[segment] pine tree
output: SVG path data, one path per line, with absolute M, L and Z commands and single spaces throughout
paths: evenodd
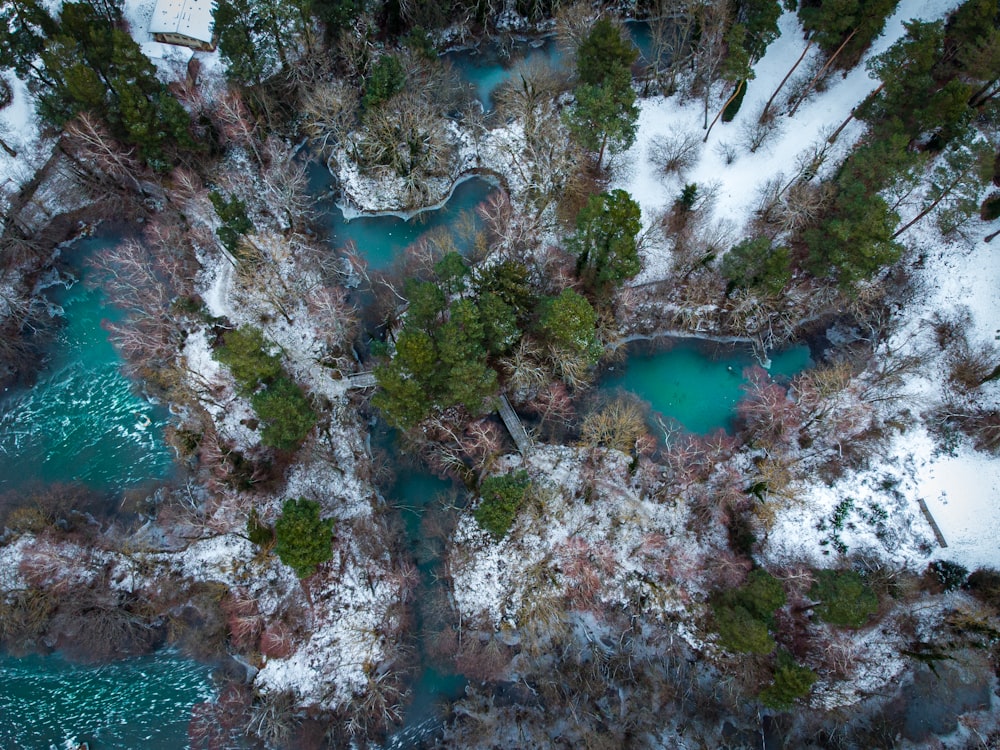
M 623 36 L 619 28 L 606 18 L 601 18 L 596 22 L 588 35 L 580 45 L 577 52 L 577 75 L 581 83 L 596 86 L 603 85 L 609 76 L 621 70 L 629 71 L 638 56 L 638 50 L 627 36 Z
M 576 221 L 576 233 L 569 239 L 568 246 L 577 256 L 577 273 L 588 290 L 598 296 L 604 294 L 614 285 L 637 274 L 641 269 L 638 253 L 637 236 L 641 226 L 641 212 L 639 206 L 626 191 L 617 189 L 609 193 L 603 193 L 591 197 L 578 215 Z
M 320 507 L 317 502 L 303 498 L 285 500 L 281 514 L 275 523 L 275 551 L 281 561 L 293 569 L 299 578 L 305 578 L 315 573 L 317 567 L 332 557 L 332 539 L 334 519 L 320 519 Z
M 631 75 L 627 70 L 616 69 L 609 73 L 602 84 L 581 84 L 574 90 L 575 102 L 565 116 L 566 123 L 576 141 L 587 150 L 597 153 L 597 168 L 601 169 L 605 152 L 618 153 L 628 149 L 635 141 L 639 111 L 636 102 L 636 96 L 631 84 Z

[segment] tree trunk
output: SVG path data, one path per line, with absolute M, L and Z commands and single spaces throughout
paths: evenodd
M 815 40 L 811 36 L 805 48 L 798 59 L 786 74 L 767 102 L 760 115 L 759 119 L 759 123 L 763 123 L 769 110 L 778 94 L 802 61 L 813 44 Z
M 812 90 L 816 83 L 823 75 L 829 67 L 857 32 L 859 28 L 855 28 L 827 61 L 817 74 L 813 78 L 795 103 L 788 115 L 790 117 L 794 116 L 798 108 Z
M 827 139 L 827 143 L 834 143 L 844 129 L 855 116 L 856 107 L 851 109 L 850 114 Z M 884 82 L 866 96 L 862 103 L 871 99 L 878 95 L 883 89 L 885 84 Z
M 942 190 L 934 201 L 909 222 L 893 234 L 892 239 L 894 239 L 904 232 L 932 211 L 955 187 L 965 175 L 963 174 L 954 179 L 947 187 Z
M 998 231 L 984 237 L 984 242 L 989 243 L 996 237 L 1000 234 L 1000 230 L 998 230 Z
M 13 158 L 17 158 L 18 154 L 16 150 L 14 149 L 1 138 L 0 139 L 0 145 L 7 154 Z
M 973 108 L 979 108 L 991 99 L 1000 94 L 1000 86 L 997 87 L 998 79 L 993 79 L 970 97 L 969 102 L 969 106 Z
M 725 110 L 737 96 L 744 85 L 748 82 L 744 79 L 738 83 L 730 97 L 726 101 L 717 113 L 711 124 L 708 128 L 706 133 L 703 139 L 703 143 L 707 141 L 711 131 L 719 119 L 723 114 Z

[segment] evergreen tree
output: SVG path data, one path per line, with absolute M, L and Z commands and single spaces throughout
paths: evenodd
M 366 109 L 376 107 L 403 89 L 406 78 L 405 71 L 398 57 L 391 54 L 381 55 L 374 64 L 364 85 L 364 93 L 362 99 L 362 104 Z
M 250 85 L 258 85 L 281 69 L 287 68 L 289 61 L 289 49 L 294 50 L 300 40 L 309 36 L 309 5 L 303 0 L 292 2 L 288 0 L 217 0 L 213 15 L 220 54 L 226 62 L 226 74 L 231 80 Z
M 759 697 L 763 705 L 769 708 L 777 710 L 786 710 L 792 707 L 796 700 L 807 695 L 817 678 L 815 672 L 796 663 L 791 654 L 782 649 L 777 656 L 773 682 L 762 690 Z
M 542 305 L 542 310 L 538 326 L 539 333 L 558 351 L 563 351 L 566 355 L 580 358 L 588 365 L 595 365 L 603 352 L 596 335 L 597 313 L 586 298 L 570 289 L 564 289 L 559 296 L 546 300 Z
M 601 18 L 596 22 L 588 35 L 579 46 L 576 61 L 578 78 L 581 83 L 596 86 L 604 84 L 609 75 L 615 74 L 622 70 L 629 71 L 638 56 L 638 51 L 627 35 L 623 36 L 619 28 L 606 18 Z
M 837 54 L 836 65 L 846 70 L 856 64 L 864 51 L 881 33 L 886 20 L 896 7 L 898 0 L 802 0 L 797 11 L 804 28 L 811 33 L 818 44 L 829 56 Z
M 626 150 L 634 143 L 639 112 L 629 70 L 617 68 L 609 73 L 601 84 L 581 84 L 574 90 L 575 102 L 565 115 L 566 124 L 576 141 L 587 150 L 598 153 L 597 166 L 601 168 L 606 150 L 616 153 Z
M 901 131 L 913 142 L 919 139 L 926 140 L 931 133 L 943 144 L 963 131 L 971 114 L 967 104 L 972 92 L 971 86 L 955 78 L 941 80 L 938 67 L 942 58 L 944 39 L 943 24 L 914 21 L 905 23 L 906 34 L 885 52 L 869 61 L 868 68 L 883 81 L 879 95 L 869 97 L 857 108 L 857 116 L 869 123 L 876 138 Z
M 313 574 L 318 566 L 332 557 L 332 538 L 334 519 L 321 519 L 319 503 L 303 498 L 285 500 L 281 514 L 275 523 L 275 551 L 282 562 L 292 568 L 299 578 L 305 578 Z
M 170 168 L 174 150 L 194 148 L 195 143 L 190 134 L 188 115 L 156 76 L 155 68 L 131 37 L 111 23 L 103 13 L 115 14 L 111 5 L 99 10 L 89 3 L 65 3 L 61 8 L 58 27 L 49 34 L 39 55 L 40 64 L 31 80 L 32 87 L 38 92 L 39 114 L 57 127 L 84 111 L 107 122 L 113 137 L 136 147 L 141 158 L 154 169 L 165 171 Z
M 243 236 L 253 231 L 254 226 L 247 213 L 245 202 L 235 196 L 226 199 L 217 190 L 208 194 L 214 208 L 222 223 L 216 230 L 217 235 L 225 248 L 235 258 L 240 258 L 240 242 Z
M 779 294 L 791 278 L 791 257 L 788 247 L 773 247 L 771 240 L 764 236 L 751 239 L 747 239 L 736 245 L 725 254 L 721 263 L 721 272 L 728 280 L 732 286 L 759 290 L 769 294 Z
M 261 441 L 263 445 L 282 451 L 293 451 L 300 446 L 316 422 L 316 415 L 300 386 L 286 376 L 282 375 L 268 387 L 251 395 L 251 404 L 263 424 L 261 431 Z
M 603 193 L 591 197 L 578 215 L 576 221 L 576 233 L 569 239 L 569 247 L 577 256 L 577 273 L 589 290 L 597 295 L 603 294 L 616 284 L 637 274 L 641 269 L 638 253 L 637 236 L 641 226 L 641 212 L 639 206 L 625 190 L 617 189 L 609 193 Z
M 21 78 L 32 78 L 37 81 L 39 76 L 44 76 L 44 72 L 35 66 L 34 62 L 44 49 L 46 39 L 56 34 L 58 26 L 44 5 L 37 0 L 8 0 L 0 6 L 0 69 L 13 69 Z M 47 78 L 42 78 L 44 83 L 51 85 Z
M 260 386 L 265 386 L 275 381 L 283 372 L 279 355 L 269 353 L 270 346 L 259 329 L 251 326 L 243 326 L 238 329 L 229 331 L 225 334 L 224 343 L 215 350 L 214 358 L 226 365 L 236 380 L 238 388 L 243 395 L 249 395 L 257 391 Z
M 865 624 L 878 608 L 878 598 L 860 575 L 852 570 L 820 570 L 815 572 L 815 582 L 809 592 L 810 598 L 817 602 L 815 609 L 817 616 L 823 621 L 834 625 L 857 628 Z
M 736 5 L 735 17 L 737 22 L 744 27 L 745 31 L 742 42 L 752 64 L 762 57 L 770 43 L 778 37 L 779 31 L 777 24 L 782 12 L 780 3 L 776 0 L 739 0 Z

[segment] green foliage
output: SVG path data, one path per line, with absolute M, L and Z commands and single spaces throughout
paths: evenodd
M 748 81 L 744 79 L 738 82 L 736 95 L 726 106 L 723 111 L 722 118 L 722 122 L 731 122 L 735 117 L 741 107 L 744 98 L 748 87 Z
M 761 58 L 771 42 L 778 37 L 779 31 L 777 24 L 782 12 L 780 4 L 774 0 L 740 0 L 736 5 L 736 19 L 746 29 L 742 42 L 752 64 Z
M 0 69 L 12 69 L 23 79 L 27 79 L 35 74 L 35 69 L 32 64 L 44 49 L 46 38 L 55 35 L 58 26 L 44 5 L 36 0 L 9 0 L 0 6 Z
M 834 275 L 843 288 L 848 288 L 858 281 L 868 279 L 884 267 L 898 260 L 903 248 L 892 239 L 899 218 L 880 196 L 871 194 L 863 183 L 841 179 L 838 192 L 831 209 L 819 226 L 806 230 L 802 235 L 808 250 L 807 269 L 816 276 Z
M 365 83 L 362 104 L 367 109 L 375 107 L 386 101 L 404 88 L 406 76 L 402 63 L 396 55 L 388 54 L 382 56 L 375 62 Z
M 720 270 L 733 286 L 745 288 L 757 289 L 769 294 L 779 294 L 791 279 L 791 260 L 790 251 L 785 247 L 774 248 L 767 237 L 748 238 L 732 248 L 722 259 Z
M 605 17 L 596 22 L 588 35 L 580 45 L 577 52 L 577 74 L 581 83 L 598 86 L 604 84 L 608 77 L 620 70 L 628 71 L 638 56 L 638 51 L 626 34 L 623 36 L 618 27 Z
M 136 148 L 137 155 L 147 164 L 160 172 L 168 171 L 176 150 L 196 148 L 189 130 L 189 116 L 157 77 L 155 68 L 134 40 L 115 23 L 117 11 L 113 4 L 66 3 L 61 7 L 58 24 L 34 4 L 19 0 L 3 12 L 10 12 L 6 34 L 13 47 L 0 55 L 0 64 L 13 67 L 28 76 L 30 86 L 38 95 L 38 110 L 43 119 L 59 127 L 83 111 L 104 121 L 113 137 Z
M 765 620 L 769 620 L 775 611 L 786 603 L 786 596 L 780 582 L 760 567 L 750 572 L 747 582 L 738 590 L 737 600 L 744 606 L 758 617 Z
M 723 80 L 731 82 L 745 81 L 754 77 L 750 56 L 745 45 L 746 35 L 746 28 L 741 24 L 737 23 L 732 25 L 726 33 L 724 40 L 727 51 L 719 70 L 719 75 Z
M 521 331 L 519 327 L 515 310 L 498 295 L 491 292 L 486 292 L 479 295 L 477 302 L 483 327 L 484 343 L 490 355 L 499 356 L 511 350 L 521 337 Z
M 349 25 L 352 21 L 364 7 L 364 0 L 310 0 L 304 4 L 310 14 L 324 25 L 327 40 L 335 40 L 339 31 Z
M 969 575 L 969 571 L 961 564 L 945 560 L 936 560 L 928 564 L 926 572 L 930 577 L 943 587 L 944 591 L 950 591 L 958 588 L 964 585 Z
M 525 498 L 531 483 L 527 473 L 522 470 L 515 473 L 488 477 L 482 481 L 480 488 L 481 503 L 472 514 L 481 528 L 487 531 L 497 540 L 502 539 L 509 530 Z
M 564 289 L 558 297 L 547 299 L 541 306 L 541 314 L 538 327 L 539 332 L 556 350 L 562 350 L 574 356 L 583 357 L 589 365 L 596 364 L 603 352 L 596 335 L 597 313 L 587 299 L 570 289 Z
M 222 223 L 220 227 L 216 229 L 216 233 L 223 245 L 232 256 L 240 258 L 240 241 L 244 235 L 253 231 L 254 226 L 247 213 L 245 202 L 233 195 L 227 200 L 217 191 L 213 191 L 208 195 Z
M 252 509 L 248 517 L 246 528 L 248 538 L 253 543 L 262 547 L 268 547 L 274 540 L 274 529 L 262 522 L 256 509 Z
M 283 505 L 281 514 L 275 524 L 275 551 L 282 562 L 292 568 L 299 578 L 305 578 L 313 574 L 318 566 L 332 557 L 332 538 L 334 519 L 320 519 L 320 505 L 314 501 L 300 498 L 286 500 Z
M 228 331 L 225 335 L 223 344 L 214 351 L 213 357 L 227 366 L 237 382 L 237 386 L 241 394 L 248 396 L 255 392 L 260 386 L 269 384 L 283 374 L 280 357 L 268 351 L 270 347 L 260 330 L 251 326 L 243 326 L 239 329 Z
M 901 132 L 911 141 L 934 134 L 937 141 L 944 143 L 964 131 L 971 114 L 968 104 L 972 87 L 954 77 L 942 79 L 939 64 L 944 53 L 945 40 L 942 22 L 905 22 L 907 33 L 883 53 L 871 59 L 867 66 L 883 83 L 881 94 L 864 100 L 857 110 L 857 116 L 870 124 L 876 137 L 882 137 L 888 133 Z
M 536 304 L 535 294 L 531 286 L 529 270 L 521 261 L 508 259 L 476 268 L 472 286 L 480 297 L 488 293 L 496 295 L 508 306 L 512 309 L 517 317 L 521 318 L 530 312 Z
M 817 678 L 816 674 L 808 668 L 797 664 L 792 656 L 786 651 L 782 650 L 778 652 L 773 682 L 761 691 L 759 697 L 763 705 L 771 709 L 780 710 L 791 708 L 795 700 L 807 695 Z
M 698 187 L 696 183 L 688 183 L 684 185 L 676 203 L 682 210 L 687 211 L 692 210 L 698 198 Z
M 438 285 L 431 282 L 425 282 L 410 280 L 406 285 L 404 291 L 409 303 L 407 310 L 407 325 L 422 330 L 431 331 L 437 328 L 440 323 L 446 307 L 446 299 L 443 291 Z
M 809 592 L 810 598 L 819 602 L 815 608 L 816 615 L 823 621 L 833 625 L 858 628 L 865 624 L 878 608 L 878 600 L 875 594 L 858 573 L 851 570 L 820 570 L 815 573 L 816 580 Z
M 837 60 L 837 66 L 846 69 L 852 67 L 860 57 L 862 53 L 881 32 L 886 19 L 896 7 L 898 0 L 803 0 L 799 5 L 799 16 L 806 31 L 813 33 L 817 42 L 827 55 L 832 55 L 846 42 Z
M 316 416 L 301 388 L 284 373 L 279 356 L 268 352 L 269 345 L 260 330 L 249 326 L 244 326 L 239 329 L 227 332 L 223 345 L 216 349 L 213 356 L 228 367 L 236 380 L 238 392 L 249 397 L 255 411 L 264 424 L 261 431 L 261 440 L 264 445 L 285 451 L 293 450 L 299 446 L 316 422 Z
M 713 612 L 720 637 L 720 644 L 725 648 L 734 652 L 764 655 L 772 652 L 776 646 L 774 639 L 770 636 L 767 625 L 742 606 L 713 606 Z
M 768 631 L 773 621 L 774 612 L 785 604 L 786 596 L 780 582 L 761 568 L 751 571 L 745 584 L 738 588 L 716 592 L 711 599 L 711 605 L 720 636 L 720 643 L 727 649 L 743 653 L 767 654 L 774 650 L 775 644 Z
M 993 221 L 1000 217 L 1000 192 L 994 191 L 984 200 L 980 208 L 980 216 L 983 221 Z
M 299 447 L 316 422 L 316 415 L 300 386 L 282 374 L 270 387 L 251 395 L 251 403 L 258 416 L 264 423 L 261 432 L 261 442 L 266 446 L 285 451 L 292 451 Z
M 217 0 L 214 11 L 214 21 L 220 55 L 226 64 L 226 74 L 231 80 L 248 85 L 259 85 L 266 79 L 288 66 L 288 50 L 293 49 L 302 41 L 308 46 L 311 33 L 310 11 L 326 9 L 330 6 L 307 0 Z
M 412 281 L 406 287 L 410 302 L 405 323 L 397 338 L 395 355 L 391 361 L 374 369 L 380 388 L 372 400 L 392 425 L 405 429 L 413 427 L 435 409 L 445 409 L 458 404 L 477 416 L 486 410 L 487 397 L 497 389 L 496 371 L 489 367 L 487 359 L 490 352 L 502 350 L 519 332 L 509 310 L 498 300 L 457 299 L 447 306 L 444 292 L 436 283 Z M 456 273 L 465 266 L 445 257 L 438 267 L 452 285 L 456 284 Z
M 641 269 L 638 253 L 637 238 L 641 226 L 639 206 L 626 191 L 617 189 L 609 193 L 603 193 L 591 197 L 576 218 L 576 233 L 569 239 L 568 246 L 577 256 L 577 273 L 588 290 L 595 294 L 604 294 L 617 283 L 638 273 Z
M 469 268 L 464 258 L 457 252 L 453 252 L 447 254 L 434 265 L 435 274 L 440 281 L 443 288 L 451 294 L 460 292 L 464 286 L 465 279 L 469 274 Z
M 602 83 L 594 84 L 582 83 L 574 90 L 575 102 L 565 113 L 564 118 L 572 136 L 583 148 L 598 153 L 597 166 L 601 168 L 605 151 L 616 153 L 626 150 L 634 143 L 639 112 L 636 102 L 636 96 L 631 84 L 631 75 L 628 69 L 614 68 L 605 77 Z

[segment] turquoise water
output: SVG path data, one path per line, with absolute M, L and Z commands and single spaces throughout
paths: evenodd
M 485 111 L 489 112 L 494 108 L 493 94 L 497 87 L 510 78 L 521 65 L 545 64 L 557 68 L 562 65 L 563 56 L 553 38 L 547 38 L 540 45 L 534 46 L 523 43 L 515 44 L 509 56 L 502 57 L 495 47 L 488 46 L 483 50 L 465 50 L 449 53 L 444 57 L 451 61 L 462 80 L 472 85 Z
M 653 412 L 676 421 L 688 431 L 697 434 L 707 434 L 721 428 L 731 431 L 738 401 L 745 395 L 742 387 L 746 382 L 743 373 L 745 368 L 758 364 L 749 350 L 717 347 L 690 340 L 679 340 L 670 348 L 650 353 L 633 351 L 625 363 L 615 366 L 601 380 L 600 386 L 605 392 L 630 391 L 651 404 Z M 803 345 L 772 354 L 770 373 L 773 378 L 789 377 L 810 366 L 809 348 Z
M 341 249 L 351 240 L 372 269 L 381 270 L 387 269 L 397 257 L 401 257 L 403 250 L 433 230 L 454 228 L 462 224 L 467 216 L 471 227 L 478 228 L 481 224 L 475 213 L 475 208 L 489 197 L 496 188 L 484 179 L 472 178 L 457 185 L 450 200 L 439 209 L 424 211 L 407 220 L 394 216 L 362 216 L 346 221 L 340 209 L 335 206 L 327 205 L 324 212 L 328 231 L 328 241 L 334 248 Z M 316 176 L 314 182 L 323 178 Z
M 71 664 L 57 655 L 16 657 L 0 655 L 0 747 L 43 750 L 66 747 L 68 742 L 89 742 L 91 750 L 176 750 L 187 747 L 187 729 L 193 704 L 215 699 L 209 668 L 167 652 L 98 666 Z
M 96 490 L 115 490 L 167 475 L 172 459 L 162 436 L 168 413 L 137 394 L 120 369 L 121 361 L 100 322 L 120 317 L 99 289 L 88 289 L 85 283 L 88 273 L 83 263 L 89 255 L 109 245 L 111 239 L 91 238 L 76 242 L 68 257 L 82 279 L 69 288 L 59 286 L 48 289 L 50 300 L 64 309 L 64 323 L 50 352 L 51 358 L 31 389 L 12 389 L 0 398 L 0 491 L 14 489 L 30 482 L 82 482 Z
M 441 626 L 443 623 L 430 623 L 424 606 L 434 594 L 440 595 L 442 585 L 435 576 L 440 564 L 440 551 L 423 535 L 422 522 L 425 514 L 439 498 L 453 491 L 454 485 L 426 472 L 400 466 L 396 481 L 387 494 L 389 501 L 400 511 L 409 547 L 415 554 L 421 577 L 420 587 L 414 598 L 417 630 L 417 646 L 421 656 L 422 670 L 411 686 L 412 701 L 407 708 L 403 727 L 387 739 L 385 747 L 396 749 L 422 746 L 422 742 L 435 733 L 439 725 L 440 704 L 453 701 L 463 695 L 467 681 L 465 677 L 449 669 L 447 664 L 437 664 L 425 654 L 424 640 L 428 626 Z M 393 444 L 386 442 L 387 449 L 394 450 Z

